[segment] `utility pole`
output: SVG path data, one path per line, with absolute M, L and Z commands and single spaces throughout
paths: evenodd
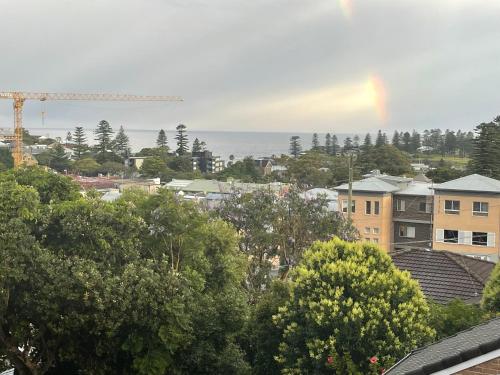
M 350 152 L 349 159 L 349 170 L 348 191 L 348 208 L 347 206 L 348 219 L 351 220 L 352 214 L 352 193 L 353 173 L 353 154 L 354 153 Z

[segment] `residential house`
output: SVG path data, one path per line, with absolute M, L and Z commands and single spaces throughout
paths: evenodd
M 432 249 L 432 221 L 433 191 L 431 188 L 431 184 L 426 182 L 412 181 L 407 187 L 398 191 L 394 192 L 393 197 L 394 249 L 420 248 L 427 249 Z
M 216 173 L 221 172 L 225 168 L 223 160 L 219 156 L 215 156 L 209 151 L 202 151 L 200 152 L 196 152 L 192 154 L 193 170 L 198 170 L 204 173 Z
M 491 273 L 495 267 L 495 263 L 474 258 L 446 251 L 431 251 L 419 249 L 411 249 L 391 253 L 391 257 L 395 265 L 402 270 L 408 271 L 413 279 L 417 280 L 424 294 L 428 299 L 438 303 L 447 303 L 454 299 L 460 299 L 467 303 L 479 303 L 482 297 L 482 292 Z
M 338 192 L 329 189 L 319 188 L 314 188 L 302 193 L 302 197 L 306 200 L 312 200 L 320 198 L 324 198 L 327 202 L 329 211 L 338 211 Z
M 259 158 L 254 160 L 256 166 L 260 173 L 265 176 L 271 175 L 272 172 L 273 162 L 271 158 Z
M 461 375 L 500 374 L 500 318 L 495 318 L 432 344 L 413 351 L 386 372 L 385 375 Z
M 143 164 L 146 159 L 150 158 L 150 156 L 137 156 L 135 157 L 129 157 L 125 159 L 125 163 L 124 161 L 126 167 L 135 167 L 138 171 L 142 166 Z
M 498 241 L 500 228 L 500 181 L 484 176 L 474 174 L 440 184 L 434 185 L 434 229 L 433 248 L 439 250 L 446 250 L 497 262 L 499 257 Z

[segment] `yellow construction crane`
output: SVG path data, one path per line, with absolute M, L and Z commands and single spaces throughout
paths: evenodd
M 41 101 L 54 100 L 74 100 L 97 101 L 182 101 L 183 99 L 177 96 L 144 96 L 134 95 L 112 94 L 87 94 L 65 93 L 43 93 L 21 92 L 0 92 L 0 99 L 8 99 L 13 100 L 14 108 L 14 134 L 11 139 L 15 142 L 13 153 L 14 165 L 16 167 L 22 164 L 26 159 L 23 154 L 23 135 L 22 112 L 25 100 L 37 100 Z

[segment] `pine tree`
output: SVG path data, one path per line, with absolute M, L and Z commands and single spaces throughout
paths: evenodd
M 97 141 L 96 149 L 99 154 L 103 155 L 111 149 L 111 138 L 113 131 L 110 125 L 106 120 L 102 120 L 95 131 L 96 136 L 95 140 Z
M 74 147 L 73 147 L 75 158 L 78 160 L 80 160 L 84 152 L 88 150 L 88 146 L 86 143 L 86 138 L 85 133 L 83 129 L 83 127 L 77 127 L 75 128 L 74 137 Z
M 393 146 L 399 149 L 401 149 L 401 141 L 400 136 L 398 131 L 396 130 L 394 133 L 392 140 L 392 142 L 391 142 Z
M 50 157 L 50 167 L 60 172 L 67 170 L 69 168 L 70 162 L 68 157 L 62 144 L 58 143 L 49 151 Z
M 167 137 L 165 131 L 162 129 L 161 129 L 158 134 L 157 140 L 156 143 L 158 147 L 163 148 L 167 147 Z
M 71 144 L 72 139 L 72 135 L 70 131 L 68 131 L 66 137 L 66 144 L 67 146 L 70 142 Z
M 416 153 L 421 146 L 421 138 L 420 134 L 417 131 L 413 130 L 410 141 L 410 152 L 412 153 Z
M 477 126 L 475 130 L 477 135 L 473 143 L 473 149 L 469 168 L 472 173 L 476 173 L 490 177 L 500 179 L 500 163 L 498 162 L 500 159 L 500 116 L 489 123 L 483 123 Z
M 411 152 L 410 150 L 410 146 L 411 136 L 409 132 L 405 132 L 403 135 L 402 140 L 402 144 L 401 149 L 406 152 Z
M 362 151 L 364 152 L 368 152 L 373 146 L 370 133 L 367 133 L 365 137 L 364 142 L 361 148 Z
M 375 144 L 376 147 L 380 147 L 386 144 L 386 135 L 385 137 L 381 130 L 378 130 L 377 136 Z
M 114 143 L 115 149 L 119 155 L 125 157 L 128 155 L 129 151 L 129 139 L 127 135 L 125 133 L 123 126 L 120 126 L 120 128 L 115 138 Z
M 329 155 L 333 154 L 332 153 L 332 141 L 331 134 L 329 133 L 327 133 L 325 137 L 325 152 Z
M 319 151 L 320 146 L 319 145 L 319 141 L 318 134 L 316 133 L 313 134 L 312 143 L 312 150 L 315 151 Z
M 195 138 L 194 142 L 193 140 L 192 150 L 192 154 L 198 153 L 203 151 L 202 150 L 201 144 L 198 138 Z
M 176 152 L 179 156 L 181 156 L 185 155 L 188 151 L 188 138 L 186 134 L 186 126 L 182 124 L 180 124 L 176 127 L 177 133 L 178 134 L 174 137 L 177 141 L 177 147 L 178 145 Z
M 353 143 L 351 138 L 350 137 L 346 137 L 345 141 L 344 139 L 344 144 L 343 151 L 344 153 L 352 150 L 353 148 Z
M 294 156 L 296 158 L 300 155 L 301 151 L 300 137 L 298 136 L 292 136 L 290 139 L 290 154 Z
M 359 135 L 356 134 L 353 139 L 353 148 L 355 149 L 359 149 L 360 143 L 360 139 Z
M 332 136 L 332 155 L 336 156 L 340 151 L 340 147 L 338 143 L 338 139 L 336 135 L 334 133 Z

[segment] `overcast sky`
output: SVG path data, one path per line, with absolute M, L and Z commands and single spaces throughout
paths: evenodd
M 489 120 L 500 113 L 500 0 L 84 0 L 0 0 L 0 91 L 13 91 L 125 93 L 151 95 L 181 95 L 186 101 L 182 103 L 102 103 L 68 102 L 26 103 L 25 127 L 41 127 L 41 110 L 46 112 L 46 127 L 82 126 L 93 127 L 102 118 L 129 128 L 170 129 L 182 121 L 191 129 L 206 130 L 324 132 L 351 133 L 379 129 L 472 128 L 480 122 Z M 0 128 L 12 125 L 11 102 L 0 101 Z

